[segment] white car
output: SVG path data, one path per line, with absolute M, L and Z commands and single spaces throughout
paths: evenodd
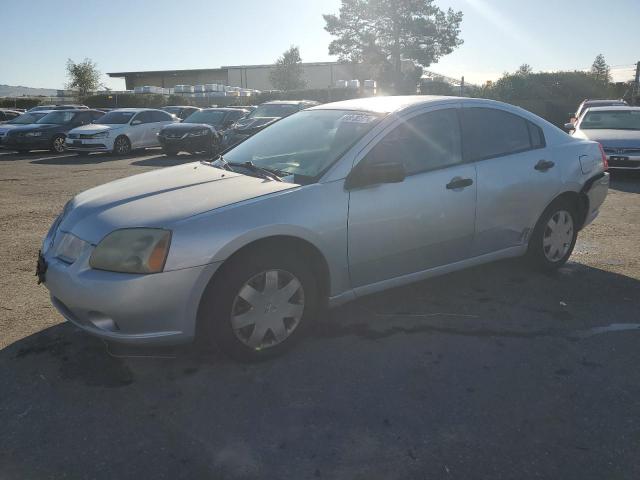
M 156 109 L 124 108 L 109 112 L 99 119 L 99 123 L 86 125 L 71 130 L 66 137 L 65 148 L 70 151 L 75 151 L 81 154 L 87 154 L 91 152 L 109 152 L 121 155 L 126 155 L 135 149 L 160 146 L 157 134 L 164 126 L 178 121 L 169 113 Z

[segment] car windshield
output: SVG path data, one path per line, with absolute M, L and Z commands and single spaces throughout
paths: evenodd
M 290 104 L 265 104 L 261 105 L 247 116 L 249 118 L 272 117 L 276 117 L 280 118 L 288 116 L 298 111 L 299 107 L 296 105 Z
M 183 123 L 201 123 L 205 124 L 216 125 L 220 124 L 226 114 L 222 111 L 204 111 L 197 111 L 193 113 L 185 119 Z
M 588 111 L 585 115 L 580 126 L 581 129 L 603 129 L 626 130 L 640 130 L 640 110 L 636 111 L 629 110 L 625 111 L 609 110 L 611 111 Z
M 107 113 L 99 119 L 96 123 L 103 124 L 127 124 L 136 113 L 131 111 L 113 111 Z
M 22 124 L 20 125 L 36 123 L 38 120 L 46 115 L 45 113 L 30 112 L 32 113 L 25 113 L 19 116 L 8 122 L 8 124 Z
M 75 117 L 76 113 L 72 111 L 59 110 L 57 111 L 51 112 L 45 115 L 39 120 L 35 123 L 42 124 L 65 124 L 72 120 Z
M 381 120 L 381 116 L 368 113 L 340 110 L 312 110 L 301 112 L 277 122 L 241 143 L 225 154 L 224 159 L 231 163 L 240 163 L 251 162 L 257 166 L 279 172 L 307 177 L 316 178 L 330 166 L 370 129 Z

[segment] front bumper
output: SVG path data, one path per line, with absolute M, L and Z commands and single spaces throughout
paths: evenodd
M 4 135 L 2 139 L 0 146 L 5 149 L 12 150 L 31 150 L 48 149 L 50 148 L 51 140 L 48 136 L 43 135 L 39 137 L 30 137 L 14 135 Z
M 45 255 L 47 266 L 44 283 L 50 293 L 52 303 L 65 318 L 90 334 L 115 342 L 140 345 L 172 345 L 191 341 L 195 337 L 197 312 L 201 297 L 208 282 L 218 267 L 219 263 L 147 275 L 122 274 L 91 269 L 88 264 L 92 248 L 72 264 Z
M 210 135 L 206 135 L 195 137 L 182 136 L 180 137 L 170 137 L 159 135 L 158 140 L 160 144 L 163 148 L 179 151 L 195 152 L 208 150 L 211 146 L 212 140 Z
M 608 162 L 610 170 L 640 170 L 640 156 L 636 155 L 626 155 L 607 155 Z
M 71 151 L 101 152 L 109 152 L 113 150 L 113 139 L 108 137 L 104 138 L 90 139 L 73 139 L 67 138 L 65 141 L 65 149 Z

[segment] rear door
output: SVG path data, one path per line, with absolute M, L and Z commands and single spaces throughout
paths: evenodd
M 361 161 L 368 162 L 384 161 L 390 155 L 394 155 L 404 163 L 407 176 L 402 182 L 374 185 L 350 191 L 348 230 L 349 263 L 352 286 L 355 288 L 458 261 L 471 256 L 475 219 L 476 177 L 474 164 L 463 164 L 458 108 L 451 105 L 418 114 L 403 121 L 377 141 Z
M 561 189 L 560 169 L 556 165 L 550 149 L 546 145 L 542 129 L 525 118 L 510 112 L 496 108 L 465 106 L 463 110 L 463 138 L 465 160 L 476 164 L 477 176 L 477 207 L 474 250 L 476 256 L 526 244 L 537 219 Z
M 151 120 L 151 111 L 142 111 L 135 115 L 135 116 L 131 121 L 128 136 L 134 149 L 136 148 L 147 147 L 147 134 Z M 137 121 L 141 122 L 136 125 L 132 124 Z

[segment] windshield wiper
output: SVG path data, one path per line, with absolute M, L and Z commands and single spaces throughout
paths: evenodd
M 221 154 L 218 154 L 208 162 L 205 162 L 210 164 L 216 168 L 220 168 L 224 170 L 230 171 L 234 171 L 233 170 L 230 165 L 224 158 Z M 222 165 L 220 166 L 214 165 L 214 162 L 218 162 Z
M 246 169 L 259 174 L 263 177 L 271 179 L 280 182 L 282 181 L 278 175 L 272 171 L 268 169 L 260 167 L 256 165 L 250 161 L 239 163 L 235 163 L 225 162 L 232 167 L 237 167 L 246 168 Z

